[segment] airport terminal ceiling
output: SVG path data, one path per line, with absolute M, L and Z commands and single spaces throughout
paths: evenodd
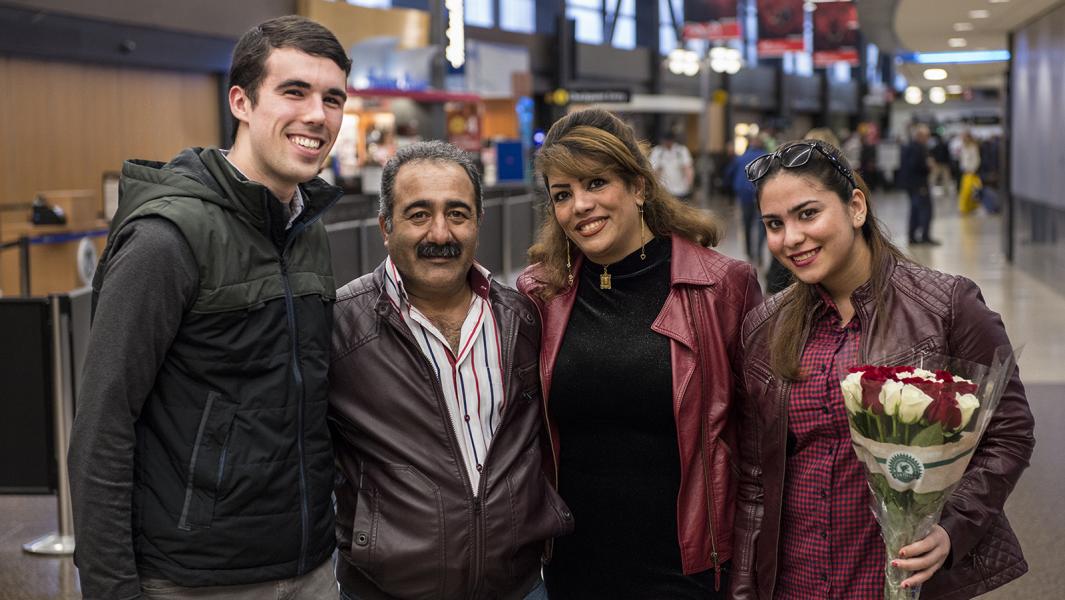
M 994 50 L 1008 49 L 1008 34 L 1056 6 L 1064 4 L 1061 0 L 934 0 L 895 0 L 892 27 L 899 46 L 897 52 L 944 52 Z M 1004 87 L 1007 62 L 955 65 L 946 68 L 949 77 L 936 85 L 957 84 L 970 87 Z M 927 65 L 903 64 L 899 71 L 911 82 L 924 82 L 923 72 Z M 862 13 L 863 7 L 879 4 L 878 0 L 863 0 L 859 4 L 863 30 L 868 31 L 871 25 Z M 883 10 L 869 8 L 870 17 Z

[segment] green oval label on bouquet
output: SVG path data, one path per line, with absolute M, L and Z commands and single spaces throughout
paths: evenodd
M 903 484 L 907 484 L 921 479 L 924 473 L 924 467 L 916 457 L 909 453 L 900 451 L 895 453 L 888 457 L 887 463 L 888 471 L 892 478 Z

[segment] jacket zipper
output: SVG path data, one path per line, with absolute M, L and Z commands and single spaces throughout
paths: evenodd
M 473 514 L 474 531 L 472 536 L 474 545 L 470 574 L 472 582 L 466 586 L 470 591 L 469 597 L 475 598 L 484 552 L 483 534 L 481 497 L 485 486 L 486 478 L 483 473 L 478 487 L 479 493 L 475 493 L 469 476 L 464 467 L 462 474 L 462 479 L 467 496 L 472 498 L 471 507 Z M 453 426 L 453 415 L 445 400 L 438 379 L 433 386 L 438 405 L 442 407 L 447 417 L 447 429 L 453 450 L 457 452 L 459 441 Z M 390 322 L 401 337 L 411 344 L 431 377 L 436 372 L 421 350 L 408 327 L 402 321 L 398 323 Z M 491 444 L 482 464 L 487 465 L 491 452 Z M 508 364 L 504 381 L 509 382 L 510 368 Z M 456 455 L 458 462 L 465 464 L 461 455 Z M 496 433 L 498 434 L 506 420 L 505 417 Z M 395 310 L 388 307 L 388 313 Z
M 712 508 L 713 503 L 712 496 L 712 491 L 709 472 L 708 441 L 708 434 L 705 424 L 705 419 L 701 419 L 702 423 L 701 430 L 702 428 L 701 461 L 703 466 L 704 484 L 706 491 L 707 519 L 711 545 L 711 557 L 715 573 L 715 591 L 720 591 L 721 580 L 721 572 L 718 552 L 716 546 L 716 538 L 713 525 Z
M 294 309 L 294 300 L 289 278 L 287 262 L 285 256 L 288 246 L 287 244 L 279 260 L 285 296 L 287 324 L 290 334 L 294 382 L 296 386 L 298 398 L 297 409 L 297 436 L 301 523 L 300 548 L 297 570 L 297 574 L 303 574 L 305 568 L 309 530 L 309 511 L 307 493 L 304 439 L 304 414 L 305 400 L 303 388 L 303 379 Z
M 474 546 L 473 564 L 471 570 L 472 583 L 468 597 L 475 600 L 478 596 L 485 559 L 484 525 L 483 500 L 487 485 L 488 466 L 494 449 L 496 436 L 501 435 L 504 425 L 511 420 L 509 411 L 501 417 L 500 424 L 492 438 L 485 456 L 484 465 L 479 482 L 477 495 L 473 498 Z M 505 347 L 501 349 L 504 357 L 504 370 L 503 385 L 504 393 L 509 389 L 513 371 L 513 357 L 515 342 L 517 335 L 513 326 L 506 326 L 506 330 L 502 332 L 500 338 L 505 341 Z
M 336 194 L 322 209 L 305 221 L 298 222 L 289 229 L 285 243 L 278 258 L 285 296 L 287 326 L 290 335 L 294 383 L 297 389 L 297 438 L 301 520 L 300 547 L 297 569 L 297 573 L 301 575 L 305 573 L 309 532 L 309 513 L 306 477 L 305 452 L 305 400 L 302 369 L 294 304 L 294 297 L 289 276 L 287 258 L 288 252 L 297 236 L 309 225 L 321 219 L 324 212 L 339 200 L 342 194 Z M 269 210 L 266 210 L 268 228 L 272 229 Z M 270 202 L 268 194 L 265 199 Z
M 720 591 L 721 583 L 721 567 L 716 544 L 716 537 L 713 522 L 713 500 L 709 469 L 708 440 L 709 433 L 707 429 L 706 418 L 700 415 L 701 442 L 701 461 L 703 469 L 708 530 L 711 544 L 711 558 L 714 570 L 715 591 Z M 699 349 L 703 355 L 703 359 L 699 361 L 703 379 L 702 383 L 703 387 L 707 386 L 710 379 L 706 366 L 709 355 L 709 350 L 703 338 L 699 334 L 698 324 L 693 329 L 697 340 Z M 689 287 L 689 301 L 692 305 L 693 313 L 697 311 L 704 325 L 709 322 L 702 303 L 698 301 L 695 290 Z
M 790 383 L 781 380 L 780 388 L 777 399 L 778 410 L 782 420 L 782 443 L 786 455 L 788 422 L 787 401 L 790 390 Z M 784 486 L 780 484 L 776 500 L 778 508 L 783 506 L 783 494 Z M 774 547 L 778 547 L 780 542 L 780 527 L 779 523 L 775 533 Z M 774 562 L 774 571 L 771 575 L 772 586 L 775 588 L 777 566 Z M 769 592 L 770 598 L 775 590 L 770 588 Z

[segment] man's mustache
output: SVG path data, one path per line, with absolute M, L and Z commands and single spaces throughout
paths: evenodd
M 462 246 L 455 242 L 447 242 L 442 244 L 428 243 L 424 243 L 418 244 L 416 248 L 417 256 L 421 258 L 454 258 L 459 257 L 462 253 Z

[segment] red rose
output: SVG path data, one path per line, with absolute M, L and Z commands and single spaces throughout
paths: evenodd
M 944 430 L 956 430 L 961 426 L 962 415 L 955 396 L 950 390 L 944 390 L 933 396 L 933 400 L 926 409 L 923 417 L 930 423 L 939 423 L 943 425 Z

